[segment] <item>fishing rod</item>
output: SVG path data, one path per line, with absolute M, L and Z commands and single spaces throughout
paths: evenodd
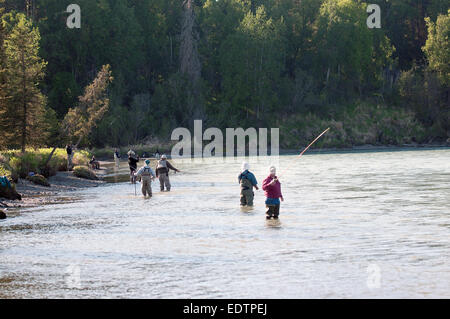
M 313 145 L 316 141 L 330 130 L 330 128 L 328 128 L 323 132 L 313 141 L 300 153 L 298 157 L 300 157 Z
M 298 156 L 299 159 L 311 146 L 325 134 L 331 129 L 329 128 L 328 128 L 324 131 L 311 142 Z M 293 164 L 291 164 L 285 171 L 291 168 L 292 165 L 293 167 Z M 279 178 L 281 175 L 278 177 Z

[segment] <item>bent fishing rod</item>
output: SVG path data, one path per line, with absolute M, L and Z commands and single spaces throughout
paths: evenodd
M 326 133 L 331 129 L 329 128 L 328 128 L 323 132 L 315 139 L 300 153 L 298 157 L 301 157 L 315 142 Z
M 299 159 L 311 146 L 325 134 L 331 129 L 329 128 L 328 128 L 324 131 L 311 142 L 298 156 Z M 292 163 L 289 167 L 288 165 L 288 169 L 284 170 L 286 171 L 292 167 L 290 166 L 294 166 L 293 165 Z

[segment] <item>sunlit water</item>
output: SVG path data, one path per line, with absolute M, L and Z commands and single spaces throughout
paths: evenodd
M 184 172 L 171 176 L 173 187 L 172 193 L 159 193 L 159 182 L 153 184 L 154 198 L 144 200 L 139 192 L 135 197 L 134 187 L 127 182 L 114 183 L 69 194 L 79 199 L 74 202 L 22 210 L 0 223 L 0 297 L 5 298 L 117 298 L 305 298 L 450 297 L 450 150 L 440 150 L 308 155 L 298 159 L 293 156 L 280 157 L 282 189 L 286 200 L 281 206 L 281 225 L 266 224 L 263 191 L 256 192 L 254 211 L 247 212 L 240 209 L 237 179 L 240 159 L 235 163 L 213 163 L 212 158 L 202 163 L 185 163 L 174 161 Z M 267 158 L 259 163 L 253 163 L 252 168 L 260 184 L 267 173 Z

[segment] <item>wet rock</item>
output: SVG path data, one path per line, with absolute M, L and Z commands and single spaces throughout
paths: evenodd
M 2 219 L 6 219 L 7 217 L 7 215 L 2 211 L 0 211 L 0 221 Z
M 39 185 L 47 187 L 50 187 L 50 185 L 46 178 L 44 176 L 36 174 L 36 175 L 26 177 L 28 178 L 26 179 L 33 183 Z M 40 193 L 39 191 L 38 194 Z

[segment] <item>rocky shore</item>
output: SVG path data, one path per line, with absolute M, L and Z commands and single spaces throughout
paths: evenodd
M 105 182 L 100 180 L 99 181 L 83 179 L 73 176 L 72 172 L 59 172 L 54 176 L 50 177 L 48 180 L 51 186 L 47 187 L 34 184 L 28 180 L 20 179 L 16 186 L 16 191 L 22 196 L 22 200 L 7 200 L 0 197 L 0 209 L 11 208 L 31 207 L 61 202 L 66 200 L 62 195 L 64 194 L 62 193 L 90 187 L 97 187 Z M 101 176 L 103 172 L 98 170 L 97 174 Z

